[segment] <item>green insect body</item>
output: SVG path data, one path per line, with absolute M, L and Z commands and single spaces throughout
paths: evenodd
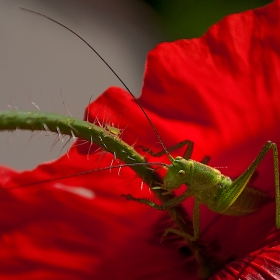
M 147 199 L 135 198 L 130 195 L 127 196 L 128 199 L 140 202 L 148 205 L 158 210 L 165 210 L 169 208 L 174 207 L 180 204 L 190 197 L 194 197 L 195 201 L 193 213 L 193 222 L 194 236 L 172 228 L 167 229 L 165 235 L 172 232 L 182 236 L 192 241 L 199 239 L 200 217 L 200 205 L 205 204 L 210 210 L 221 214 L 233 216 L 240 216 L 249 214 L 258 210 L 267 202 L 272 199 L 267 194 L 259 190 L 254 189 L 247 186 L 250 179 L 268 151 L 272 149 L 274 161 L 274 166 L 276 201 L 276 227 L 280 229 L 279 192 L 279 180 L 278 153 L 276 144 L 268 141 L 253 162 L 245 172 L 233 181 L 228 177 L 224 175 L 218 170 L 203 163 L 181 157 L 171 158 L 172 164 L 168 166 L 168 170 L 165 176 L 163 186 L 156 186 L 151 189 L 160 189 L 166 192 L 162 194 L 168 194 L 182 185 L 187 185 L 187 190 L 180 195 L 175 197 L 163 204 L 159 205 Z M 191 145 L 191 151 L 187 150 L 185 154 L 191 155 L 193 145 Z
M 107 124 L 105 127 L 107 131 L 108 131 L 112 134 L 116 136 L 120 136 L 121 132 L 121 129 L 115 127 Z
M 244 188 L 242 192 L 238 193 L 228 202 L 224 199 L 226 193 L 227 197 L 231 191 L 232 192 L 233 181 L 229 177 L 222 175 L 220 171 L 207 165 L 200 163 L 190 159 L 186 160 L 181 157 L 176 157 L 173 163 L 169 168 L 164 180 L 164 188 L 170 190 L 166 192 L 168 193 L 179 187 L 183 184 L 189 186 L 187 193 L 188 196 L 194 195 L 201 204 L 207 205 L 210 210 L 227 215 L 232 215 L 237 216 L 249 214 L 255 211 L 268 200 L 269 196 L 262 192 L 252 188 Z

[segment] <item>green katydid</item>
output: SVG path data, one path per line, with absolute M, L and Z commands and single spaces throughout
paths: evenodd
M 167 168 L 167 172 L 165 176 L 163 185 L 151 187 L 151 189 L 158 190 L 162 190 L 164 194 L 168 194 L 179 187 L 184 184 L 188 186 L 187 190 L 179 196 L 176 196 L 161 205 L 159 205 L 145 198 L 135 198 L 130 195 L 125 195 L 127 199 L 136 201 L 140 203 L 146 204 L 158 210 L 165 210 L 177 206 L 191 196 L 195 196 L 195 201 L 193 213 L 193 227 L 194 231 L 193 235 L 188 234 L 172 228 L 167 229 L 166 233 L 171 232 L 178 234 L 189 240 L 194 241 L 199 238 L 200 218 L 200 204 L 204 204 L 213 211 L 222 214 L 239 216 L 249 214 L 259 209 L 268 199 L 268 195 L 261 191 L 247 187 L 248 182 L 269 150 L 273 150 L 275 184 L 276 218 L 276 227 L 280 229 L 279 180 L 278 153 L 276 144 L 269 141 L 266 143 L 256 158 L 244 173 L 235 180 L 233 182 L 229 177 L 222 175 L 220 171 L 207 165 L 210 157 L 206 157 L 200 162 L 190 159 L 193 147 L 193 142 L 188 139 L 169 149 L 166 148 L 159 134 L 144 109 L 139 102 L 121 79 L 102 57 L 86 41 L 73 31 L 67 27 L 53 19 L 43 14 L 25 9 L 43 16 L 53 21 L 67 29 L 79 38 L 90 47 L 109 68 L 125 87 L 136 102 L 153 129 L 163 148 L 163 152 L 153 155 L 158 156 L 162 154 L 167 154 L 171 163 Z M 169 152 L 185 145 L 189 145 L 184 156 L 173 158 Z M 124 165 L 129 167 L 129 164 Z
M 168 194 L 179 187 L 184 184 L 188 186 L 187 190 L 182 194 L 173 198 L 167 202 L 161 205 L 156 204 L 150 200 L 139 198 L 135 198 L 130 195 L 126 195 L 127 199 L 146 204 L 158 210 L 164 210 L 178 205 L 190 197 L 195 196 L 195 201 L 193 215 L 193 226 L 194 232 L 193 236 L 172 228 L 167 229 L 166 234 L 171 231 L 192 241 L 199 239 L 200 217 L 200 205 L 205 204 L 210 210 L 224 215 L 239 216 L 246 215 L 256 211 L 270 199 L 267 194 L 259 190 L 247 187 L 248 182 L 269 150 L 273 150 L 274 167 L 276 202 L 276 227 L 280 229 L 279 192 L 279 177 L 278 152 L 276 144 L 268 140 L 256 158 L 244 173 L 239 176 L 236 180 L 232 181 L 229 177 L 222 175 L 220 171 L 205 164 L 206 158 L 201 163 L 190 159 L 192 148 L 192 142 L 188 142 L 191 144 L 186 151 L 184 158 L 179 156 L 174 159 L 169 155 L 172 164 L 168 166 L 168 170 L 164 178 L 164 182 L 163 186 L 154 187 L 153 189 L 160 189 L 165 191 L 165 194 Z

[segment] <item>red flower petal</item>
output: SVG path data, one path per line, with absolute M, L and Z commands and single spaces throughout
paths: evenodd
M 2 214 L 0 217 L 2 241 L 0 245 L 0 262 L 1 279 L 93 279 L 112 279 L 116 278 L 147 279 L 157 276 L 168 280 L 174 276 L 178 279 L 184 279 L 186 274 L 195 275 L 195 264 L 193 259 L 189 260 L 187 264 L 177 246 L 172 246 L 168 243 L 160 244 L 160 238 L 168 222 L 167 215 L 125 200 L 119 195 L 129 187 L 124 185 L 125 179 L 132 175 L 131 169 L 124 169 L 120 171 L 123 176 L 117 176 L 117 171 L 96 173 L 92 175 L 52 182 L 39 187 L 32 187 L 24 189 L 16 189 L 11 193 L 2 191 L 0 210 Z M 70 160 L 65 156 L 53 163 L 39 166 L 35 172 L 26 172 L 17 175 L 12 173 L 12 178 L 7 182 L 8 186 L 23 184 L 29 180 L 32 175 L 48 177 L 55 176 L 62 170 L 67 168 L 70 173 L 77 171 L 77 164 L 83 170 L 87 168 L 88 162 L 73 149 L 70 153 Z M 80 186 L 89 191 L 79 195 L 75 191 Z M 106 156 L 103 160 L 104 164 L 109 164 L 111 157 Z M 162 263 L 168 262 L 170 266 L 163 268 Z M 8 171 L 4 177 L 8 181 Z M 75 162 L 71 160 L 72 156 Z
M 263 248 L 243 258 L 230 263 L 221 271 L 214 276 L 209 279 L 213 280 L 215 279 L 219 280 L 226 279 L 232 280 L 237 279 L 247 279 L 262 280 L 279 279 L 280 273 L 280 261 L 279 263 L 280 246 L 275 244 L 272 246 Z
M 184 40 L 160 45 L 149 54 L 141 101 L 168 147 L 186 139 L 195 141 L 194 159 L 199 160 L 207 154 L 212 157 L 211 166 L 228 166 L 224 173 L 236 177 L 247 168 L 267 140 L 272 140 L 280 146 L 280 134 L 276 128 L 280 118 L 278 96 L 280 82 L 279 67 L 280 39 L 279 34 L 279 0 L 264 8 L 230 16 L 211 28 L 207 34 L 200 39 Z M 140 191 L 140 181 L 130 169 L 122 169 L 119 177 L 117 171 L 95 172 L 90 175 L 50 182 L 39 187 L 35 186 L 2 193 L 0 197 L 0 220 L 2 241 L 0 245 L 0 271 L 2 279 L 93 279 L 125 278 L 130 279 L 196 279 L 196 266 L 192 258 L 183 254 L 177 238 L 169 237 L 163 244 L 159 244 L 160 236 L 169 223 L 166 213 L 161 213 L 144 205 L 126 201 L 119 195 L 132 192 L 135 196 L 149 197 L 147 190 Z M 278 241 L 280 233 L 275 229 L 275 205 L 273 201 L 252 215 L 241 217 L 231 217 L 215 214 L 202 206 L 201 236 L 206 245 L 214 241 L 221 247 L 214 252 L 220 259 L 238 258 L 218 273 L 216 279 L 224 279 L 231 276 L 254 277 L 258 275 L 277 278 L 279 269 L 279 258 Z M 111 88 L 90 106 L 89 119 L 106 123 L 109 115 L 110 123 L 124 129 L 123 139 L 130 144 L 142 145 L 157 150 L 161 147 L 155 145 L 158 140 L 136 104 L 123 90 Z M 69 155 L 49 164 L 42 165 L 33 171 L 18 174 L 2 168 L 1 184 L 4 188 L 20 185 L 30 182 L 103 166 L 110 166 L 113 156 L 94 153 L 90 156 L 89 151 L 96 149 L 91 144 L 72 148 Z M 261 165 L 254 186 L 274 196 L 273 164 L 270 156 Z M 188 199 L 183 205 L 191 215 L 192 209 L 192 200 Z

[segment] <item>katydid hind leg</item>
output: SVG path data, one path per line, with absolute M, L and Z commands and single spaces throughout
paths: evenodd
M 246 185 L 254 173 L 256 169 L 262 161 L 264 157 L 265 157 L 269 150 L 272 150 L 273 154 L 274 171 L 275 189 L 276 212 L 276 224 L 277 228 L 280 228 L 280 224 L 279 197 L 279 169 L 278 156 L 278 152 L 277 145 L 271 141 L 267 141 L 266 143 L 256 158 L 244 173 L 238 178 L 234 181 L 234 185 L 236 181 L 241 184 Z M 241 188 L 244 189 L 244 187 Z
M 268 151 L 272 150 L 273 154 L 274 171 L 275 189 L 276 213 L 276 226 L 279 230 L 280 226 L 280 220 L 279 197 L 279 175 L 278 154 L 277 145 L 269 140 L 263 147 L 258 155 L 252 163 L 243 174 L 238 177 L 232 184 L 230 188 L 225 193 L 226 197 L 221 197 L 219 206 L 217 204 L 217 212 L 223 212 L 227 210 L 236 200 L 243 191 L 259 165 L 268 152 Z

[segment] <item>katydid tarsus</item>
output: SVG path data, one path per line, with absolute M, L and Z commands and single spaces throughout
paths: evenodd
M 158 132 L 142 106 L 122 80 L 93 47 L 89 45 L 86 41 L 73 31 L 67 27 L 53 19 L 43 14 L 28 9 L 22 8 L 45 17 L 53 21 L 67 29 L 79 38 L 92 49 L 95 53 L 107 66 L 119 80 L 136 102 L 150 124 L 163 148 L 163 152 L 155 154 L 146 148 L 142 149 L 155 156 L 167 155 L 172 164 L 166 166 L 167 172 L 165 176 L 163 185 L 157 186 L 152 186 L 151 189 L 158 190 L 162 190 L 164 194 L 168 194 L 179 188 L 183 185 L 187 185 L 187 190 L 180 195 L 160 205 L 144 198 L 136 198 L 130 195 L 124 195 L 127 199 L 148 205 L 158 210 L 165 210 L 176 206 L 180 204 L 190 197 L 194 197 L 195 199 L 193 214 L 193 235 L 185 233 L 173 228 L 167 229 L 166 233 L 172 232 L 192 241 L 199 239 L 200 221 L 200 205 L 205 204 L 211 211 L 226 215 L 240 216 L 249 214 L 256 211 L 268 201 L 268 195 L 262 191 L 247 187 L 249 181 L 259 165 L 270 149 L 273 153 L 275 184 L 276 220 L 276 227 L 280 229 L 279 190 L 279 176 L 278 153 L 276 144 L 269 141 L 268 140 L 255 159 L 245 172 L 236 179 L 232 180 L 228 177 L 224 175 L 218 170 L 207 165 L 210 157 L 206 156 L 201 163 L 191 159 L 193 147 L 193 142 L 189 140 L 185 140 L 171 148 L 167 149 L 162 140 Z M 187 144 L 186 152 L 183 157 L 178 156 L 174 158 L 171 156 L 170 152 Z M 128 164 L 123 166 L 130 166 Z

